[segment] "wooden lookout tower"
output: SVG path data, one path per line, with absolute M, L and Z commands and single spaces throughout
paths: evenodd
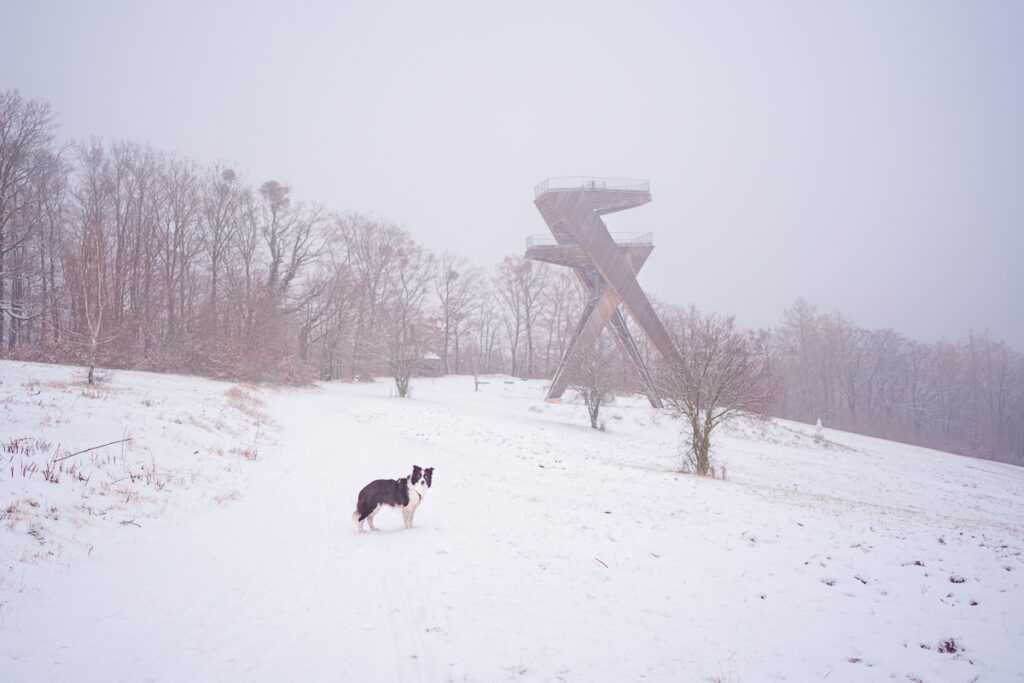
M 628 312 L 662 357 L 669 359 L 676 358 L 677 352 L 668 334 L 636 279 L 636 275 L 654 248 L 651 233 L 612 236 L 603 222 L 602 215 L 639 206 L 651 201 L 648 181 L 590 178 L 555 178 L 546 180 L 535 188 L 535 203 L 553 236 L 532 237 L 527 240 L 526 258 L 572 267 L 589 295 L 582 315 L 553 379 L 547 398 L 552 401 L 561 397 L 569 381 L 568 369 L 576 362 L 576 350 L 594 344 L 603 329 L 608 326 L 617 345 L 640 379 L 645 393 L 654 407 L 663 407 L 652 380 L 626 324 L 620 304 Z

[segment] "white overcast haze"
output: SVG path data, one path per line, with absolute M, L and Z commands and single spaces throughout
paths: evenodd
M 484 268 L 523 249 L 526 236 L 548 231 L 532 203 L 534 186 L 548 176 L 586 175 L 649 179 L 654 202 L 607 218 L 612 231 L 652 230 L 656 248 L 638 278 L 649 294 L 662 300 L 735 316 L 747 327 L 773 327 L 798 296 L 867 328 L 889 327 L 921 341 L 951 340 L 983 330 L 1024 350 L 1024 2 L 464 2 L 61 2 L 0 0 L 0 86 L 52 104 L 63 140 L 125 139 L 208 163 L 227 161 L 255 185 L 271 178 L 292 186 L 295 197 L 394 220 L 434 251 L 456 251 Z

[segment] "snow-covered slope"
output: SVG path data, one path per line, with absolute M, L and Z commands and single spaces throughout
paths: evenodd
M 277 390 L 134 372 L 112 372 L 100 389 L 86 388 L 75 369 L 0 361 L 0 680 L 197 680 L 570 681 L 791 680 L 1010 680 L 1024 677 L 1024 470 L 848 434 L 779 421 L 741 423 L 718 435 L 715 449 L 728 474 L 724 481 L 678 474 L 679 421 L 626 397 L 604 410 L 605 432 L 589 429 L 583 405 L 545 403 L 543 383 L 493 377 L 476 392 L 471 377 L 414 380 L 411 400 L 396 399 L 390 382 Z M 396 510 L 377 515 L 378 534 L 357 534 L 350 518 L 358 490 L 372 479 L 405 476 L 413 464 L 436 467 L 434 484 L 408 532 Z M 124 441 L 58 461 L 54 458 L 129 437 Z

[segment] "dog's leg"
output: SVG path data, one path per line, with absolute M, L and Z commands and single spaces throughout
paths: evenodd
M 369 527 L 371 531 L 379 531 L 378 527 L 375 527 L 373 522 L 374 516 L 380 511 L 381 507 L 378 503 L 376 508 L 367 516 L 366 521 L 368 521 Z
M 413 528 L 414 515 L 419 505 L 419 499 L 414 504 L 410 504 L 403 512 L 406 513 L 406 528 Z

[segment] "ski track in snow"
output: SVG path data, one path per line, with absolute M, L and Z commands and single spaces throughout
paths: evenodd
M 1005 680 L 1023 677 L 1024 470 L 826 430 L 828 442 L 815 442 L 812 426 L 744 421 L 717 435 L 716 450 L 728 469 L 727 480 L 700 479 L 675 473 L 678 427 L 670 417 L 630 398 L 603 409 L 607 433 L 589 429 L 582 405 L 543 403 L 543 383 L 494 378 L 477 393 L 470 378 L 414 381 L 412 400 L 395 399 L 389 381 L 363 385 L 327 384 L 311 389 L 246 389 L 260 398 L 274 427 L 266 426 L 257 462 L 227 463 L 224 484 L 240 486 L 236 499 L 210 506 L 210 494 L 181 506 L 166 502 L 136 525 L 85 523 L 49 532 L 62 543 L 59 561 L 9 559 L 6 580 L 0 583 L 0 680 L 169 680 L 580 681 L 769 680 Z M 372 479 L 405 476 L 413 464 L 436 467 L 434 486 L 417 512 L 414 530 L 404 530 L 400 512 L 386 508 L 375 518 L 381 532 L 358 534 L 350 519 L 358 490 Z M 203 414 L 213 415 L 230 384 L 119 372 L 116 382 L 157 402 L 185 395 L 173 408 L 185 426 L 149 447 L 157 461 L 194 436 L 185 427 L 198 404 L 182 386 L 204 382 Z M 111 398 L 139 441 L 172 425 Z M 57 488 L 28 489 L 14 476 L 12 501 L 59 493 Z M 71 370 L 0 362 L 4 370 L 59 375 Z M 30 432 L 28 407 L 10 415 L 21 436 Z M 24 384 L 3 376 L 2 392 L 23 391 Z M 23 543 L 24 529 L 16 524 L 2 539 Z M 251 441 L 239 427 L 229 441 Z M 958 652 L 939 651 L 952 638 Z

